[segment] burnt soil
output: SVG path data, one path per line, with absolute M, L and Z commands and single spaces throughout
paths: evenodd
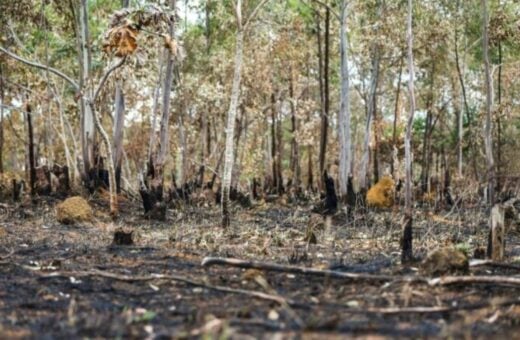
M 495 338 L 520 336 L 520 304 L 502 302 L 519 298 L 520 288 L 487 284 L 431 286 L 426 283 L 388 282 L 343 280 L 295 274 L 248 270 L 223 266 L 201 267 L 201 260 L 207 256 L 229 257 L 342 271 L 355 273 L 419 276 L 419 263 L 409 266 L 401 266 L 399 248 L 402 220 L 400 209 L 355 214 L 355 220 L 347 223 L 345 214 L 339 210 L 328 226 L 314 226 L 317 244 L 310 244 L 304 239 L 311 219 L 311 207 L 306 205 L 289 205 L 282 202 L 257 204 L 251 209 L 234 208 L 232 228 L 223 231 L 219 226 L 219 208 L 214 206 L 179 206 L 168 211 L 167 222 L 153 222 L 142 217 L 142 207 L 138 201 L 127 200 L 121 204 L 121 217 L 114 222 L 109 218 L 105 201 L 90 198 L 96 217 L 92 223 L 62 225 L 55 220 L 53 199 L 40 200 L 35 204 L 4 204 L 0 209 L 0 338 L 195 338 L 208 335 L 212 338 L 274 338 L 340 338 L 349 337 L 448 338 L 452 337 Z M 436 213 L 429 207 L 420 208 L 414 217 L 414 253 L 419 259 L 440 245 L 455 244 L 472 254 L 486 245 L 488 212 L 476 205 Z M 267 293 L 285 298 L 291 305 L 208 288 L 204 284 Z M 520 271 L 510 268 L 480 266 L 470 268 L 470 274 L 518 276 Z M 518 232 L 510 231 L 507 238 L 507 260 L 518 261 L 520 253 L 520 239 Z M 133 231 L 133 245 L 113 245 L 114 232 L 120 228 Z M 197 285 L 168 279 L 132 280 L 157 274 L 176 275 L 201 283 Z M 450 311 L 420 313 L 407 307 L 452 307 Z M 488 302 L 493 305 L 468 310 L 464 307 Z M 113 277 L 94 274 L 99 272 L 117 274 Z

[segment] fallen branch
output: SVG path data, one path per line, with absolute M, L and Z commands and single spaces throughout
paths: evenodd
M 418 277 L 398 277 L 390 275 L 380 275 L 352 273 L 330 270 L 323 270 L 314 268 L 294 266 L 292 265 L 284 265 L 272 263 L 267 263 L 255 261 L 251 261 L 229 258 L 205 257 L 202 262 L 202 266 L 208 267 L 214 265 L 224 265 L 241 268 L 251 268 L 261 270 L 307 275 L 339 279 L 344 279 L 356 281 L 371 281 L 375 282 L 394 281 L 417 282 L 422 282 L 427 283 L 426 279 Z
M 167 280 L 185 283 L 190 285 L 220 292 L 243 295 L 259 299 L 278 303 L 283 306 L 288 306 L 307 309 L 312 307 L 333 308 L 341 308 L 344 312 L 352 314 L 383 314 L 387 315 L 396 314 L 417 314 L 442 313 L 500 307 L 515 305 L 520 305 L 520 298 L 509 300 L 500 300 L 494 299 L 490 301 L 480 302 L 474 304 L 454 306 L 432 306 L 402 307 L 379 308 L 375 307 L 363 308 L 353 308 L 345 304 L 337 303 L 332 304 L 326 303 L 313 303 L 315 302 L 304 303 L 285 298 L 279 295 L 268 294 L 256 291 L 232 288 L 221 286 L 216 286 L 195 281 L 185 277 L 169 274 L 153 274 L 149 276 L 131 276 L 97 270 L 90 271 L 56 272 L 48 274 L 41 274 L 40 278 L 51 278 L 62 277 L 66 278 L 77 277 L 102 277 L 120 281 L 131 282 L 143 282 L 157 280 Z M 452 283 L 450 280 L 446 280 L 440 285 Z M 461 278 L 473 278 L 471 277 L 458 277 Z M 442 279 L 435 279 L 429 281 L 440 280 Z M 457 279 L 457 277 L 452 277 L 452 279 Z
M 417 307 L 408 307 L 372 308 L 368 308 L 367 311 L 369 313 L 390 315 L 388 314 L 421 314 L 440 313 L 453 312 L 465 310 L 470 310 L 483 309 L 493 307 L 501 307 L 515 305 L 520 305 L 520 297 L 515 299 L 495 301 L 488 301 L 480 302 L 472 304 L 455 306 L 435 306 L 429 307 L 425 306 Z
M 120 281 L 131 282 L 143 282 L 157 280 L 166 280 L 180 282 L 190 285 L 216 291 L 242 295 L 275 302 L 281 304 L 297 305 L 295 302 L 287 300 L 281 297 L 256 291 L 232 288 L 221 286 L 216 286 L 195 281 L 185 277 L 169 274 L 153 274 L 149 276 L 131 276 L 97 270 L 93 270 L 89 271 L 59 272 L 54 272 L 49 274 L 45 274 L 40 276 L 42 278 L 67 277 L 65 278 L 76 277 L 100 277 L 112 279 Z
M 507 286 L 511 286 L 511 285 L 520 287 L 520 277 L 494 276 L 448 276 L 444 277 L 436 278 L 428 280 L 428 284 L 432 286 L 442 286 L 456 284 L 489 284 Z
M 472 260 L 474 261 L 470 261 L 469 266 L 472 268 L 477 267 L 486 266 L 505 269 L 517 270 L 520 271 L 520 265 L 498 262 L 490 260 Z

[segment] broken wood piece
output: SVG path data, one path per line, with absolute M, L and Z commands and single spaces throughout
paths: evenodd
M 520 287 L 520 277 L 498 276 L 446 276 L 444 277 L 436 278 L 428 281 L 429 285 L 434 286 L 442 286 L 456 284 L 490 284 L 504 286 L 515 286 Z

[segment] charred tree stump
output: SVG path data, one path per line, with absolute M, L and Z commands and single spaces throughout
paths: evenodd
M 16 179 L 12 179 L 12 198 L 14 202 L 18 202 L 20 201 L 22 190 L 23 192 L 24 181 L 17 181 Z
M 402 257 L 401 259 L 402 263 L 409 263 L 413 261 L 413 250 L 412 243 L 413 237 L 412 232 L 413 218 L 410 214 L 406 214 L 403 229 L 403 237 L 401 240 Z
M 128 231 L 121 228 L 122 229 L 119 229 L 114 232 L 113 243 L 115 245 L 132 245 L 134 244 L 133 237 L 133 230 Z
M 34 189 L 36 194 L 42 196 L 48 196 L 52 193 L 51 178 L 51 172 L 47 166 L 43 166 L 35 168 L 36 180 L 34 185 Z
M 148 171 L 146 183 L 142 183 L 140 191 L 139 190 L 142 200 L 146 218 L 162 221 L 166 221 L 166 213 L 167 207 L 163 197 L 163 185 L 161 171 L 154 165 L 152 160 Z
M 328 174 L 325 170 L 323 176 L 323 181 L 325 185 L 325 196 L 323 200 L 316 206 L 312 210 L 312 212 L 320 214 L 324 216 L 329 216 L 334 215 L 337 211 L 338 201 L 335 189 L 334 181 Z
M 70 183 L 69 170 L 67 166 L 54 165 L 52 172 L 57 178 L 57 181 L 54 185 L 51 180 L 52 190 L 58 194 L 65 196 L 69 194 L 70 190 Z

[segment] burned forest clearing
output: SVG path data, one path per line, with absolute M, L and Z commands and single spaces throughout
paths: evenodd
M 68 0 L 0 0 L 0 339 L 256 339 L 519 338 L 520 323 L 520 3 L 509 0 L 452 1 L 423 0 Z

